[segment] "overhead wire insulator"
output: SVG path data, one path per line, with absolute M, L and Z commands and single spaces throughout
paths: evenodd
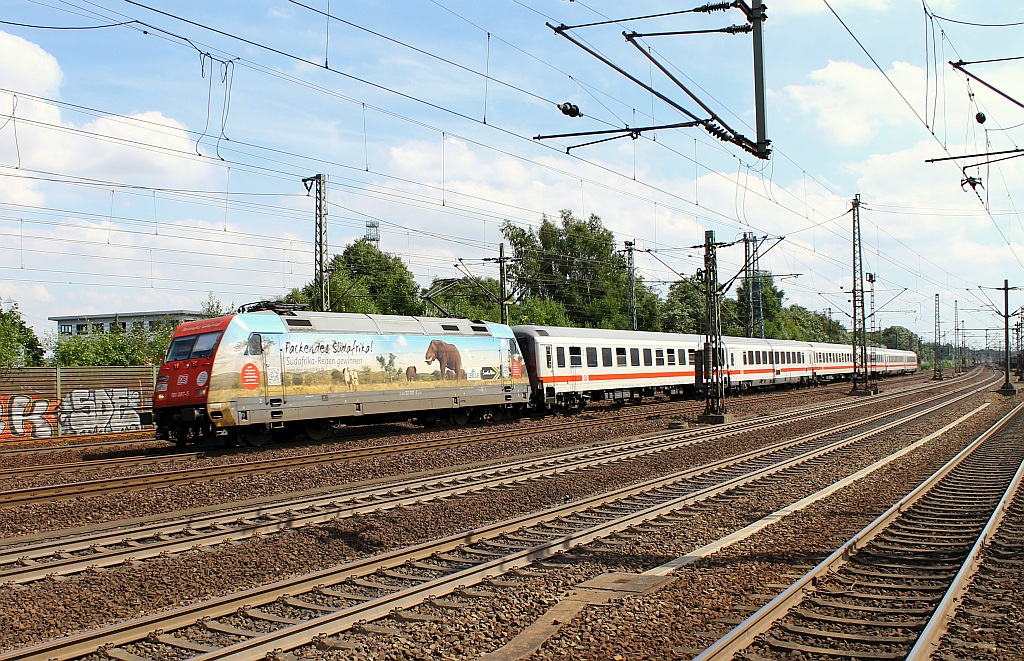
M 741 24 L 739 25 L 732 25 L 722 29 L 722 33 L 733 34 L 748 33 L 753 31 L 753 26 L 749 24 Z
M 693 12 L 708 13 L 716 11 L 725 11 L 729 9 L 733 6 L 733 2 L 722 2 L 718 3 L 710 3 L 692 10 Z
M 567 102 L 561 104 L 558 106 L 561 112 L 565 115 L 571 117 L 580 117 L 582 114 L 578 106 Z
M 717 124 L 709 121 L 703 124 L 704 128 L 713 136 L 725 142 L 731 142 L 733 138 L 732 134 Z

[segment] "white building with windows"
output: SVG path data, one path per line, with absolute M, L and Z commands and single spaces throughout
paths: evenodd
M 176 326 L 183 322 L 202 318 L 201 312 L 193 310 L 166 310 L 159 311 L 60 316 L 53 316 L 48 319 L 57 323 L 58 335 L 62 336 L 109 332 L 118 328 L 125 330 L 137 328 L 153 330 L 165 325 Z

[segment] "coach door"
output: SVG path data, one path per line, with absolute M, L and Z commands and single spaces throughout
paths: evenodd
M 570 378 L 569 380 L 571 392 L 577 392 L 583 389 L 581 384 L 583 371 L 582 352 L 582 348 L 578 346 L 569 346 L 569 370 Z

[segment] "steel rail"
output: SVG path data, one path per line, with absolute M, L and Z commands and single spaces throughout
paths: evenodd
M 694 658 L 694 661 L 724 661 L 731 658 L 747 647 L 759 636 L 769 631 L 773 625 L 804 599 L 805 594 L 812 591 L 818 582 L 841 567 L 858 551 L 887 529 L 889 525 L 921 499 L 936 485 L 956 468 L 979 447 L 1006 426 L 1024 407 L 1024 402 L 1014 408 L 928 478 L 832 553 L 809 572 L 797 580 L 781 593 Z
M 21 545 L 0 554 L 0 582 L 24 583 L 48 577 L 112 566 L 165 553 L 176 553 L 257 535 L 268 534 L 380 509 L 388 509 L 418 502 L 591 468 L 605 464 L 678 449 L 736 434 L 736 430 L 719 430 L 694 439 L 694 433 L 669 432 L 592 447 L 544 454 L 502 463 L 470 467 L 454 473 L 437 474 L 350 490 L 300 498 L 272 504 L 260 503 L 244 509 L 147 526 L 132 530 L 76 535 L 70 539 L 49 539 L 33 545 Z M 943 394 L 850 423 L 848 428 L 913 408 L 947 395 Z M 804 441 L 798 438 L 746 453 L 739 458 Z M 760 419 L 755 427 L 746 427 L 745 432 L 777 426 L 779 422 Z M 59 559 L 39 561 L 56 555 Z
M 211 448 L 185 452 L 179 452 L 169 445 L 165 448 L 174 454 L 125 457 L 19 467 L 4 469 L 3 478 L 8 479 L 27 477 L 44 474 L 58 474 L 87 471 L 151 463 L 155 464 L 239 454 L 251 454 L 269 449 L 286 448 L 320 447 L 327 443 L 349 442 L 361 440 L 369 440 L 409 435 L 410 431 L 345 435 L 329 437 L 323 441 L 308 441 L 277 444 L 255 448 Z M 665 411 L 667 402 L 654 402 L 638 406 L 633 406 L 624 414 L 620 411 L 620 419 L 642 418 L 655 413 L 670 415 L 697 409 L 698 405 L 691 400 L 678 406 L 671 406 Z M 53 453 L 64 450 L 124 445 L 139 442 L 159 442 L 154 436 L 146 439 L 115 442 L 4 450 L 0 450 L 0 455 L 23 455 Z M 785 401 L 794 397 L 792 391 L 784 394 L 762 392 L 744 396 L 743 401 L 769 402 L 775 400 Z M 608 406 L 589 410 L 590 414 L 606 412 Z M 917 385 L 901 389 L 912 391 L 923 386 Z
M 511 554 L 399 592 L 381 599 L 354 606 L 332 614 L 295 624 L 271 633 L 199 655 L 192 661 L 238 660 L 256 658 L 271 653 L 290 650 L 321 638 L 343 632 L 359 622 L 378 619 L 396 611 L 419 605 L 432 596 L 451 594 L 464 585 L 474 585 L 497 573 L 504 573 L 556 555 L 564 551 L 631 528 L 679 509 L 720 495 L 795 466 L 832 453 L 863 439 L 929 414 L 947 403 L 917 414 L 908 419 L 896 421 L 780 462 L 730 479 L 719 484 L 631 513 Z
M 464 586 L 479 582 L 489 575 L 525 565 L 569 548 L 623 530 L 832 453 L 866 438 L 925 416 L 974 394 L 969 392 L 879 427 L 738 474 L 734 473 L 716 483 L 679 495 L 670 489 L 681 480 L 690 479 L 693 471 L 684 471 L 615 490 L 448 537 L 353 562 L 197 604 L 14 651 L 0 655 L 0 661 L 39 659 L 69 659 L 113 646 L 123 645 L 143 639 L 154 630 L 169 631 L 192 625 L 199 620 L 234 614 L 240 605 L 259 606 L 289 595 L 299 595 L 325 585 L 335 585 L 352 576 L 368 575 L 381 568 L 396 568 L 408 562 L 462 549 L 472 544 L 494 540 L 511 532 L 558 521 L 565 525 L 574 515 L 589 511 L 586 521 L 599 520 L 577 531 L 495 558 L 493 553 L 483 552 L 485 562 L 438 579 L 312 620 L 202 655 L 199 659 L 230 658 L 256 658 L 276 649 L 289 649 L 309 642 L 317 635 L 333 635 L 361 620 L 383 616 L 396 609 L 424 602 L 425 597 L 449 594 Z M 640 507 L 620 506 L 632 510 L 624 515 L 614 515 L 610 506 L 640 495 L 648 502 L 656 488 L 670 490 L 660 503 Z M 834 429 L 819 434 L 835 436 Z
M 1011 482 L 968 555 L 968 559 L 959 571 L 920 635 L 917 642 L 906 656 L 906 661 L 927 661 L 939 647 L 941 641 L 954 617 L 972 579 L 982 563 L 982 553 L 997 531 L 1018 491 L 1024 475 L 1024 461 L 1018 468 Z M 1013 409 L 1010 415 L 1015 414 L 1024 404 L 1024 402 Z
M 0 540 L 0 547 L 15 545 L 21 546 L 37 544 L 59 537 L 72 537 L 76 539 L 94 539 L 105 531 L 146 526 L 156 523 L 186 519 L 204 518 L 211 512 L 220 513 L 225 506 L 218 504 L 195 509 L 182 513 L 177 512 L 140 517 L 132 519 L 92 524 L 81 529 L 50 531 Z M 851 405 L 850 400 L 835 402 L 824 402 L 791 409 L 775 415 L 738 421 L 718 428 L 722 430 L 742 431 L 755 428 L 771 421 L 781 424 L 802 413 L 817 413 L 821 415 L 867 404 L 861 400 Z M 280 501 L 280 497 L 269 496 L 251 501 L 243 501 L 236 504 L 236 509 L 240 507 L 266 507 Z M 322 494 L 336 492 L 335 487 L 312 490 L 302 494 L 302 498 Z M 911 387 L 899 394 L 910 394 L 931 389 L 928 385 Z M 599 447 L 606 444 L 620 444 L 620 440 L 605 442 L 592 442 L 586 447 Z M 697 436 L 704 432 L 695 428 L 681 434 Z M 386 477 L 374 480 L 368 483 L 381 483 L 394 479 Z M 543 456 L 549 454 L 547 451 L 523 457 Z M 477 462 L 471 466 L 485 465 L 491 462 Z M 668 436 L 677 436 L 671 433 L 662 433 Z M 654 439 L 658 436 L 647 436 Z
M 489 440 L 513 438 L 560 430 L 581 429 L 608 424 L 606 419 L 574 420 L 547 426 L 541 429 L 533 428 L 482 432 L 455 438 L 413 441 L 389 445 L 377 445 L 364 448 L 343 449 L 320 454 L 261 460 L 237 464 L 229 464 L 95 480 L 0 491 L 0 508 L 29 503 L 50 502 L 106 493 L 148 489 L 157 486 L 163 487 L 258 473 L 265 473 L 318 464 L 340 463 L 381 456 L 442 449 L 485 442 Z M 851 404 L 847 402 L 828 402 L 823 405 L 809 405 L 814 407 L 843 409 L 869 405 L 883 400 L 876 397 L 869 400 L 860 400 Z M 897 398 L 932 388 L 926 384 L 886 394 L 885 398 Z M 619 417 L 617 421 L 649 417 L 649 411 Z M 795 409 L 778 415 L 798 415 L 802 409 Z M 731 425 L 744 425 L 747 421 L 739 421 Z

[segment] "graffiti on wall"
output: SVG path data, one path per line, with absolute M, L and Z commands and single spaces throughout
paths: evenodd
M 141 415 L 142 399 L 140 391 L 123 388 L 101 388 L 97 389 L 77 389 L 68 393 L 59 401 L 23 395 L 0 396 L 0 441 L 20 439 L 45 439 L 63 435 L 76 435 L 97 433 L 134 431 L 141 429 Z
M 7 397 L 0 397 L 0 440 L 23 439 L 43 439 L 57 436 L 57 409 L 59 403 L 55 402 L 51 406 L 51 401 L 44 398 L 35 398 L 23 395 L 14 395 Z

